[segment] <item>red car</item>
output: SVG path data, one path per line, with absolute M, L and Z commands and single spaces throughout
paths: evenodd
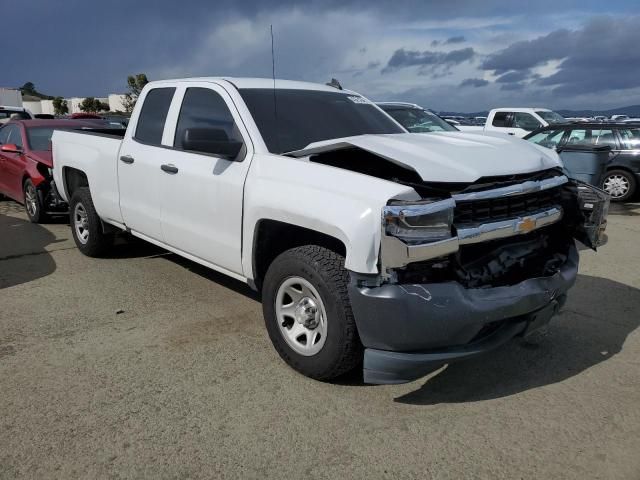
M 4 195 L 24 204 L 29 219 L 35 223 L 43 222 L 50 214 L 65 214 L 68 210 L 68 205 L 58 197 L 57 192 L 53 185 L 51 170 L 52 166 L 51 139 L 52 134 L 55 129 L 74 129 L 95 128 L 95 124 L 81 121 L 69 120 L 13 120 L 1 126 L 0 131 L 0 195 Z

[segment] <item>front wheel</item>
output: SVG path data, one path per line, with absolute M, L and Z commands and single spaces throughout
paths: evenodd
M 41 223 L 46 221 L 47 217 L 44 211 L 40 195 L 33 183 L 29 178 L 24 183 L 23 187 L 24 197 L 24 204 L 27 215 L 29 219 L 32 223 Z
M 611 200 L 617 202 L 622 202 L 631 198 L 635 193 L 637 181 L 634 175 L 624 170 L 611 170 L 606 172 L 602 188 L 611 196 Z
M 89 188 L 83 187 L 77 189 L 72 196 L 70 203 L 70 224 L 72 231 L 72 235 L 79 250 L 84 254 L 90 257 L 98 257 L 105 253 L 111 245 L 113 240 L 112 236 L 104 233 L 102 229 L 102 223 L 94 207 Z
M 362 346 L 359 339 L 347 292 L 348 273 L 344 267 L 344 257 L 323 247 L 308 245 L 289 250 L 278 256 L 269 267 L 263 283 L 263 309 L 267 331 L 275 348 L 283 360 L 293 368 L 306 376 L 320 380 L 330 380 L 353 369 L 362 360 Z

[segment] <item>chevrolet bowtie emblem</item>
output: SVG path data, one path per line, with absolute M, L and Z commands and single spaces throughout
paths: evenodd
M 517 224 L 516 228 L 517 232 L 522 233 L 528 233 L 535 229 L 537 225 L 537 221 L 534 218 L 530 217 L 526 217 L 521 221 Z

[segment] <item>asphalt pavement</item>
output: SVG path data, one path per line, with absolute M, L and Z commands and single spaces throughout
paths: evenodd
M 64 219 L 49 225 L 29 224 L 20 204 L 0 200 L 0 478 L 182 478 L 377 478 L 640 479 L 640 203 L 613 207 L 609 217 L 608 242 L 598 253 L 582 250 L 579 278 L 561 315 L 553 320 L 547 333 L 527 342 L 520 339 L 480 358 L 448 366 L 423 379 L 405 385 L 369 387 L 356 373 L 333 383 L 321 383 L 297 374 L 280 360 L 266 335 L 259 300 L 249 287 L 140 241 L 120 243 L 109 258 L 93 259 L 82 256 L 75 247 Z

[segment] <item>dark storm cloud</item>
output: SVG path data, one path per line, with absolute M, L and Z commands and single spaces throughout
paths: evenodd
M 463 36 L 454 36 L 449 38 L 443 43 L 446 44 L 453 44 L 462 43 L 466 41 L 465 37 Z
M 530 70 L 522 70 L 520 71 L 513 71 L 500 76 L 496 79 L 496 83 L 513 83 L 520 82 L 530 77 Z
M 502 50 L 488 56 L 481 64 L 481 68 L 485 70 L 493 70 L 496 74 L 500 74 L 513 70 L 522 70 L 545 64 L 551 60 L 560 59 L 565 57 L 567 53 L 566 46 L 573 43 L 573 39 L 574 33 L 567 30 L 558 30 L 532 40 L 522 41 L 517 42 Z
M 490 83 L 488 81 L 484 79 L 476 78 L 468 78 L 464 80 L 460 83 L 461 88 L 462 87 L 474 87 L 476 88 L 486 86 Z
M 516 91 L 523 90 L 525 86 L 524 84 L 520 83 L 506 83 L 501 86 L 500 89 L 504 91 Z
M 546 77 L 531 76 L 537 85 L 551 87 L 556 95 L 594 93 L 635 88 L 640 85 L 640 51 L 637 47 L 640 43 L 639 17 L 631 17 L 624 19 L 608 17 L 599 17 L 591 20 L 582 28 L 574 31 L 558 30 L 528 41 L 517 42 L 504 49 L 489 56 L 480 66 L 485 70 L 492 70 L 497 74 L 504 74 L 495 81 L 504 84 L 503 89 L 510 90 L 515 87 L 507 87 L 508 83 L 520 82 L 529 76 L 528 69 L 545 64 L 553 60 L 560 60 L 561 62 L 556 72 Z
M 402 48 L 395 51 L 382 71 L 384 73 L 412 66 L 433 67 L 443 67 L 448 68 L 472 59 L 475 55 L 474 49 L 470 47 L 458 50 L 453 50 L 449 52 L 425 51 L 406 50 Z

